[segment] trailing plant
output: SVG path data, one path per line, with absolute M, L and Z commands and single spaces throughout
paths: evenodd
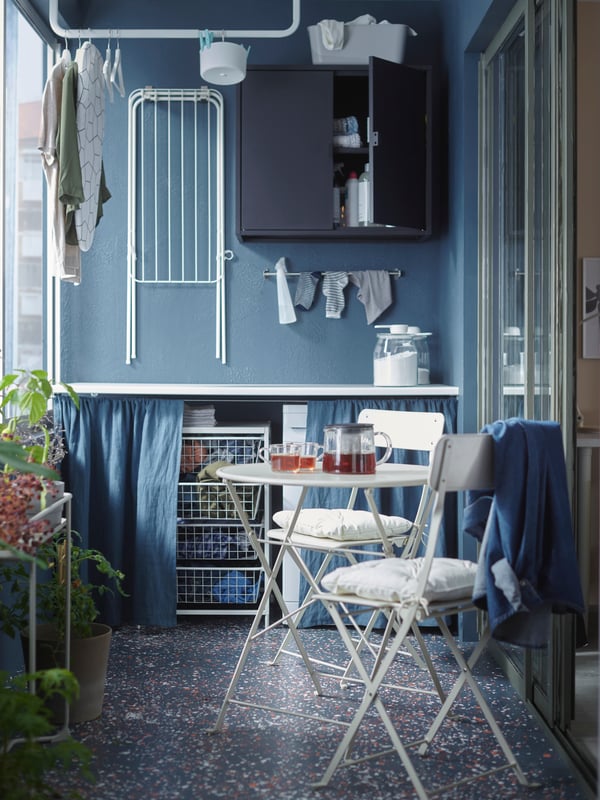
M 70 736 L 58 741 L 44 743 L 38 740 L 55 732 L 47 700 L 56 696 L 71 703 L 78 696 L 78 683 L 73 673 L 59 668 L 23 674 L 10 678 L 8 672 L 0 672 L 0 797 L 4 800 L 35 800 L 83 797 L 78 791 L 69 791 L 65 794 L 61 790 L 62 775 L 66 769 L 77 769 L 88 781 L 93 781 L 93 775 L 90 769 L 91 750 Z M 28 681 L 36 680 L 36 694 L 29 692 Z
M 47 519 L 33 520 L 29 512 L 34 502 L 40 495 L 41 490 L 39 477 L 29 472 L 14 472 L 10 473 L 2 472 L 0 476 L 0 507 L 2 511 L 0 519 L 0 548 L 8 549 L 14 552 L 19 551 L 33 556 L 39 543 L 51 528 L 50 523 Z

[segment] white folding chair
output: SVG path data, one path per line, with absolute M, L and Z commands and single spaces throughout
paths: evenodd
M 391 749 L 356 756 L 360 727 L 369 711 L 374 708 L 379 716 L 419 798 L 426 800 L 431 796 L 502 770 L 512 769 L 521 785 L 529 785 L 475 680 L 473 670 L 489 639 L 489 630 L 485 631 L 468 660 L 463 655 L 447 625 L 446 617 L 475 609 L 472 600 L 472 591 L 477 565 L 471 562 L 435 557 L 436 544 L 444 513 L 444 502 L 448 492 L 493 489 L 493 442 L 490 436 L 478 434 L 444 435 L 435 447 L 430 468 L 429 486 L 433 499 L 425 555 L 419 558 L 378 560 L 339 568 L 324 577 L 322 583 L 326 590 L 316 595 L 328 609 L 364 685 L 362 700 L 322 778 L 315 786 L 327 786 L 338 768 L 378 757 Z M 400 648 L 417 622 L 428 618 L 434 619 L 458 667 L 459 675 L 431 725 L 422 738 L 403 743 L 383 702 L 380 689 Z M 465 684 L 469 686 L 504 756 L 502 764 L 477 772 L 463 758 L 468 774 L 445 786 L 426 789 L 408 752 L 408 748 L 417 747 L 419 754 L 424 755 Z M 364 651 L 351 636 L 346 622 L 360 610 L 387 611 L 388 618 L 382 642 L 373 663 L 362 658 Z
M 337 539 L 333 530 L 326 536 L 314 536 L 294 531 L 290 534 L 283 528 L 268 530 L 267 537 L 271 543 L 283 545 L 308 582 L 308 591 L 301 605 L 293 614 L 297 626 L 307 607 L 314 601 L 315 593 L 319 591 L 319 583 L 330 567 L 332 559 L 336 556 L 342 557 L 349 563 L 356 563 L 359 558 L 379 558 L 383 556 L 392 557 L 396 555 L 393 546 L 402 548 L 402 558 L 416 554 L 423 534 L 423 527 L 426 522 L 430 496 L 429 487 L 424 485 L 414 520 L 404 520 L 403 532 L 384 536 L 373 518 L 371 538 Z M 444 428 L 444 417 L 442 413 L 365 409 L 359 415 L 358 422 L 373 424 L 375 432 L 384 432 L 390 437 L 392 448 L 407 451 L 419 451 L 430 453 L 441 436 Z M 307 567 L 302 555 L 302 549 L 320 552 L 324 557 L 314 576 Z M 276 665 L 283 654 L 297 656 L 298 652 L 287 650 L 291 635 L 288 631 L 272 663 Z M 373 613 L 367 627 L 359 629 L 362 645 L 366 644 L 379 614 Z M 352 514 L 361 513 L 354 511 L 358 490 L 353 489 L 347 506 L 346 523 L 352 523 Z M 409 650 L 422 666 L 430 671 L 440 697 L 444 696 L 430 665 L 423 662 L 408 643 Z M 348 679 L 347 666 L 341 667 L 325 662 L 323 666 L 343 670 L 342 679 Z M 375 445 L 386 447 L 386 442 L 383 436 L 376 436 Z M 419 641 L 421 636 L 415 625 L 415 638 Z M 369 546 L 378 546 L 378 552 L 374 552 Z M 426 650 L 422 647 L 424 658 L 428 661 Z M 315 516 L 315 509 L 310 509 L 311 516 Z M 299 521 L 304 513 L 300 510 Z M 380 515 L 385 521 L 386 515 Z

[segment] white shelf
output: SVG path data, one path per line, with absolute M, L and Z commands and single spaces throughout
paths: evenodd
M 440 384 L 422 384 L 414 386 L 374 386 L 370 384 L 171 384 L 127 383 L 71 383 L 72 387 L 78 394 L 109 395 L 164 396 L 190 398 L 235 397 L 245 398 L 252 397 L 298 397 L 302 398 L 335 397 L 412 397 L 459 396 L 459 387 Z M 59 393 L 63 390 L 57 385 L 54 390 Z

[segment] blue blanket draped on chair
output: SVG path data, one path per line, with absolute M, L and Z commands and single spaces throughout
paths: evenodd
M 323 442 L 323 427 L 328 424 L 355 422 L 364 408 L 443 413 L 445 418 L 444 433 L 456 433 L 456 398 L 425 398 L 379 399 L 342 399 L 308 402 L 306 441 Z M 380 511 L 385 514 L 402 516 L 411 519 L 416 514 L 421 488 L 403 488 L 395 491 L 376 490 L 374 496 Z M 347 505 L 351 490 L 310 489 L 303 506 L 309 508 L 341 508 Z M 313 604 L 303 615 L 300 625 L 306 627 L 331 624 L 331 619 L 326 609 L 319 604 Z M 389 462 L 427 464 L 429 453 L 394 451 Z M 456 555 L 456 526 L 447 525 L 444 536 L 446 550 L 439 555 Z M 314 551 L 302 550 L 302 557 L 315 575 L 323 559 L 323 554 Z M 364 495 L 360 491 L 355 508 L 369 510 Z M 299 592 L 300 602 L 306 593 L 309 586 L 301 575 Z M 344 559 L 335 556 L 331 563 L 331 570 L 347 563 Z M 449 501 L 455 506 L 455 499 Z
M 114 625 L 126 622 L 144 625 L 173 626 L 176 621 L 175 563 L 176 553 L 177 488 L 180 464 L 183 400 L 128 397 L 80 397 L 79 412 L 67 395 L 57 395 L 54 401 L 55 422 L 64 432 L 68 452 L 62 470 L 67 490 L 73 493 L 72 510 L 73 528 L 81 534 L 84 545 L 101 550 L 113 565 L 124 572 L 127 598 L 107 594 L 99 600 L 103 622 Z
M 481 431 L 492 436 L 494 445 L 495 489 L 493 493 L 468 493 L 463 529 L 482 541 L 478 575 L 473 597 L 476 605 L 488 612 L 490 628 L 495 639 L 526 647 L 544 647 L 549 640 L 551 613 L 583 612 L 584 607 L 573 531 L 561 430 L 557 422 L 512 418 L 487 425 Z

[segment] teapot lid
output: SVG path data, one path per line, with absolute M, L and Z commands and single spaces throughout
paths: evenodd
M 408 324 L 391 324 L 389 325 L 375 325 L 374 327 L 377 329 L 386 329 L 392 334 L 405 334 L 410 332 Z

